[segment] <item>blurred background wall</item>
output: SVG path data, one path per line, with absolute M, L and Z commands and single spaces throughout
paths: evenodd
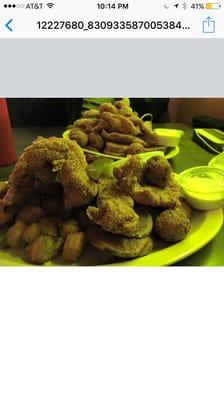
M 169 118 L 170 122 L 182 122 L 190 124 L 194 115 L 207 115 L 213 117 L 219 118 L 220 119 L 224 119 L 224 98 L 196 98 L 198 99 L 192 98 L 188 98 L 172 99 L 171 97 L 169 104 Z
M 162 116 L 160 120 L 162 122 L 181 122 L 191 124 L 193 116 L 202 114 L 222 119 L 224 120 L 224 98 L 177 98 L 170 98 L 169 101 L 168 109 Z M 24 126 L 24 116 L 23 118 L 24 111 L 22 107 L 22 99 L 11 98 L 13 99 L 7 99 L 11 121 L 13 126 Z

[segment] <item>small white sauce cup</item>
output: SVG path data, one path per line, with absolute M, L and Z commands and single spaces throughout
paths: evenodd
M 184 171 L 179 175 L 178 180 L 183 194 L 185 198 L 189 205 L 196 209 L 203 210 L 209 210 L 219 208 L 224 206 L 224 171 L 220 169 L 207 166 L 201 166 L 188 169 Z

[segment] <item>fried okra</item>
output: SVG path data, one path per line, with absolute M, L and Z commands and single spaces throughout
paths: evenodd
M 60 228 L 60 237 L 61 235 L 64 239 L 68 234 L 79 232 L 80 230 L 78 223 L 75 219 L 70 219 L 62 223 L 62 224 Z
M 63 258 L 68 261 L 73 262 L 77 261 L 79 259 L 83 252 L 85 245 L 85 234 L 82 232 L 77 232 L 75 233 L 69 233 L 65 240 L 62 253 Z
M 39 221 L 44 215 L 44 211 L 39 207 L 35 206 L 26 206 L 18 213 L 17 218 L 17 220 L 23 221 L 24 223 L 29 224 Z
M 8 183 L 6 182 L 1 182 L 0 180 L 0 198 L 4 197 L 4 196 L 6 192 L 8 187 Z
M 40 235 L 41 231 L 40 227 L 38 223 L 33 223 L 29 225 L 28 225 L 23 232 L 23 233 L 22 237 L 25 242 L 29 244 L 30 243 L 31 243 Z
M 9 247 L 16 248 L 23 247 L 24 243 L 23 238 L 23 233 L 26 227 L 26 225 L 23 221 L 19 221 L 19 220 L 15 222 L 15 224 L 10 227 L 7 232 L 6 237 L 6 243 Z
M 58 229 L 57 222 L 56 218 L 46 217 L 44 218 L 43 218 L 39 221 L 40 231 L 41 229 L 41 234 L 46 235 L 52 236 L 53 237 L 57 237 L 58 235 Z
M 54 238 L 50 236 L 46 235 L 41 235 L 36 239 L 28 246 L 26 256 L 29 262 L 36 264 L 42 264 L 48 261 L 57 256 L 61 249 L 63 244 L 63 239 L 59 237 L 58 238 Z

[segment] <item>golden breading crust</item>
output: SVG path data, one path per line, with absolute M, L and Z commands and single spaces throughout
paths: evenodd
M 64 189 L 64 199 L 65 205 L 68 209 L 88 204 L 97 194 L 97 184 L 88 177 L 87 172 L 87 163 L 81 147 L 76 143 L 68 139 L 52 137 L 47 139 L 41 138 L 35 141 L 28 147 L 24 151 L 20 157 L 8 181 L 9 185 L 7 192 L 3 199 L 4 206 L 15 204 L 32 193 L 34 189 L 34 179 L 37 178 L 44 183 L 51 183 L 59 181 Z
M 191 225 L 189 220 L 184 212 L 179 209 L 175 209 L 173 210 L 166 210 L 157 216 L 155 220 L 155 232 L 164 240 L 168 242 L 175 242 L 183 240 L 186 236 L 190 229 Z
M 131 196 L 138 203 L 155 207 L 170 208 L 174 208 L 181 204 L 179 202 L 180 191 L 179 186 L 171 175 L 169 179 L 167 184 L 165 188 L 161 188 L 150 185 L 144 185 L 144 162 L 137 156 L 131 156 L 127 161 L 123 167 L 118 167 L 114 169 L 114 176 L 116 177 L 118 184 L 123 191 Z
M 87 215 L 89 219 L 100 226 L 107 231 L 123 235 L 128 237 L 133 235 L 133 232 L 135 232 L 139 225 L 139 216 L 135 213 L 134 208 L 134 202 L 132 198 L 121 190 L 112 179 L 105 178 L 100 180 L 99 185 L 99 190 L 97 200 L 97 207 L 88 206 L 87 211 Z
M 107 123 L 108 127 L 107 131 L 112 131 L 129 134 L 132 135 L 137 135 L 139 134 L 139 130 L 130 119 L 121 115 L 113 114 L 109 112 L 103 112 L 103 118 Z
M 147 142 L 140 138 L 132 135 L 119 133 L 120 132 L 108 132 L 104 130 L 102 132 L 102 136 L 106 141 L 113 142 L 119 144 L 124 144 L 128 145 L 134 143 L 138 143 L 144 145 L 142 146 L 147 146 Z

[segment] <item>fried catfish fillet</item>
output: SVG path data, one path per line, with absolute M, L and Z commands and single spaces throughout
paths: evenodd
M 122 258 L 133 258 L 143 256 L 149 254 L 153 248 L 153 244 L 152 240 L 149 236 L 142 238 L 138 239 L 134 238 L 126 238 L 120 235 L 116 235 L 112 233 L 104 231 L 100 228 L 95 226 L 91 226 L 87 232 L 87 236 L 89 241 L 93 246 L 114 256 Z
M 168 179 L 167 185 L 163 188 L 162 188 L 147 184 L 144 181 L 144 177 L 145 165 L 143 161 L 139 156 L 131 156 L 127 161 L 123 167 L 118 167 L 114 169 L 114 175 L 116 178 L 118 184 L 122 190 L 133 198 L 137 203 L 147 205 L 154 207 L 170 208 L 174 208 L 180 205 L 179 200 L 180 195 L 180 191 L 179 186 L 172 176 Z
M 139 225 L 139 216 L 135 213 L 134 208 L 134 202 L 132 198 L 121 190 L 113 179 L 107 178 L 102 178 L 99 182 L 99 189 L 97 199 L 97 207 L 88 206 L 87 211 L 87 215 L 91 221 L 101 226 L 105 230 L 114 233 L 123 235 L 129 237 L 133 235 L 136 231 Z
M 12 205 L 17 203 L 28 196 L 33 192 L 35 179 L 45 184 L 53 183 L 58 181 L 62 185 L 64 192 L 64 201 L 65 205 L 68 209 L 85 205 L 89 203 L 97 194 L 97 184 L 90 179 L 87 174 L 87 163 L 82 150 L 78 144 L 68 139 L 52 137 L 47 139 L 39 138 L 26 148 L 20 157 L 12 173 L 9 178 L 8 185 L 8 189 L 3 199 L 4 206 Z

